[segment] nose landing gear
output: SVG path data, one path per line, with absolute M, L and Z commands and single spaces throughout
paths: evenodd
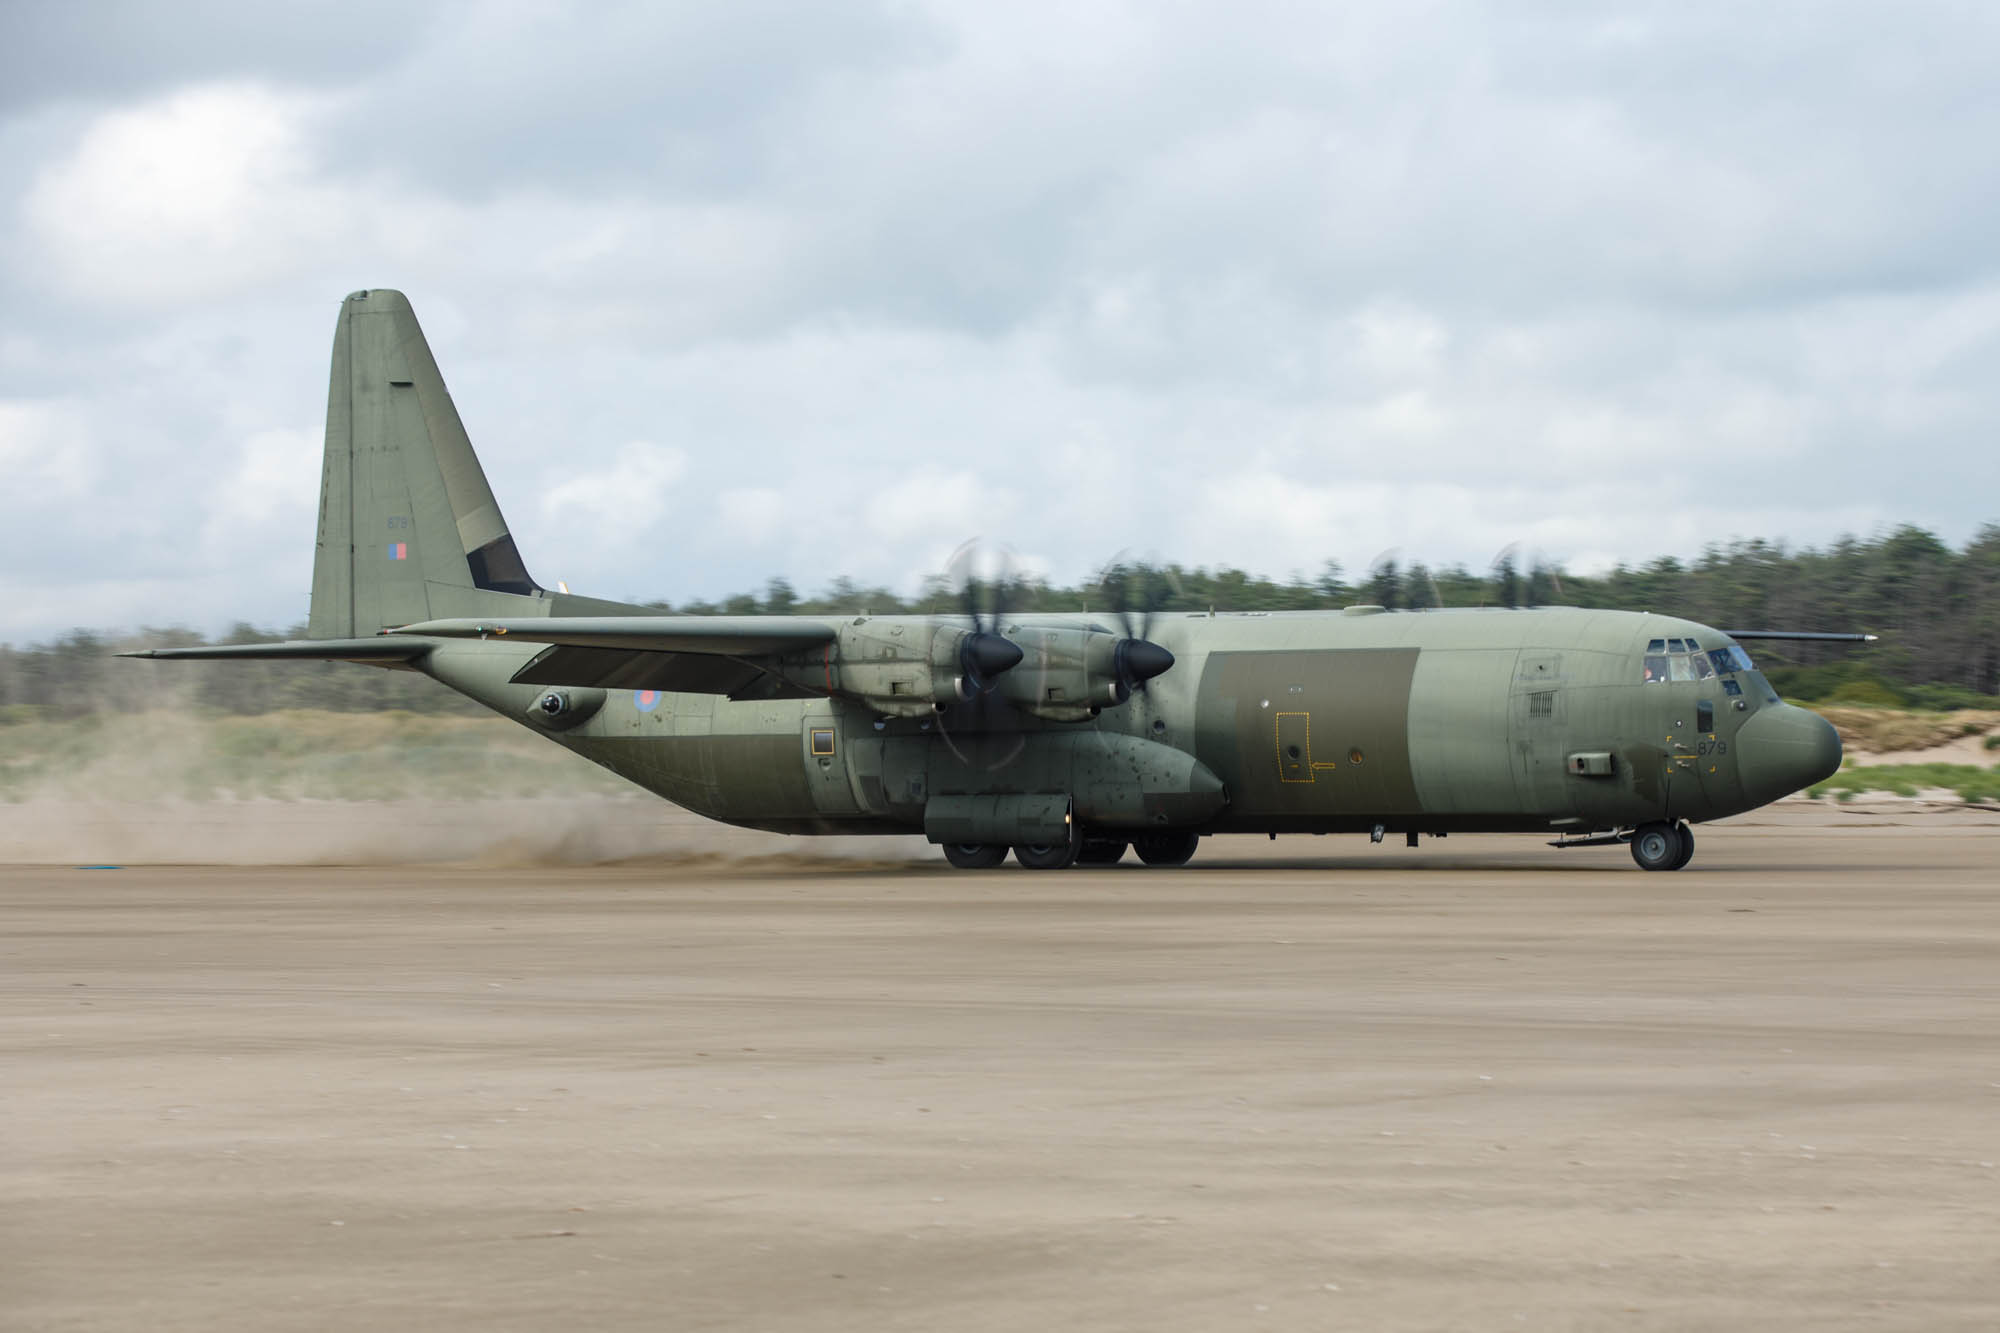
M 1694 835 L 1685 823 L 1654 822 L 1635 829 L 1630 841 L 1633 858 L 1642 869 L 1650 871 L 1678 870 L 1688 864 L 1694 852 Z

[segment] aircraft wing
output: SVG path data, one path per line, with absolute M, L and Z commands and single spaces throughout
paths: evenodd
M 552 617 L 493 620 L 441 620 L 418 623 L 396 631 L 396 635 L 459 639 L 498 639 L 551 645 L 510 677 L 516 683 L 721 694 L 737 699 L 817 696 L 765 670 L 757 660 L 831 644 L 836 634 L 831 622 L 804 617 L 621 616 L 584 618 Z

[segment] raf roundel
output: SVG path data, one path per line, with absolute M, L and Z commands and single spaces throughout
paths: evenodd
M 637 710 L 643 713 L 649 713 L 657 709 L 663 699 L 663 692 L 656 690 L 641 690 L 633 692 L 634 703 Z

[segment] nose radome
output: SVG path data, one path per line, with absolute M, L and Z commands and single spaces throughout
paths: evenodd
M 1838 771 L 1843 753 L 1838 733 L 1823 717 L 1795 706 L 1783 704 L 1763 708 L 1745 722 L 1737 737 L 1739 768 L 1746 794 L 1754 804 L 1764 804 L 1828 778 Z

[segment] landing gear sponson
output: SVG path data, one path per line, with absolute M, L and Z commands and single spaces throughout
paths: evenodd
M 1190 831 L 1167 831 L 1140 834 L 1128 839 L 1107 835 L 1086 835 L 1070 843 L 1013 845 L 966 843 L 948 843 L 941 845 L 947 861 L 958 869 L 991 869 L 1003 864 L 1010 850 L 1021 867 L 1038 870 L 1061 869 L 1073 866 L 1106 866 L 1118 863 L 1130 848 L 1146 866 L 1160 868 L 1186 865 L 1198 848 L 1200 835 Z

